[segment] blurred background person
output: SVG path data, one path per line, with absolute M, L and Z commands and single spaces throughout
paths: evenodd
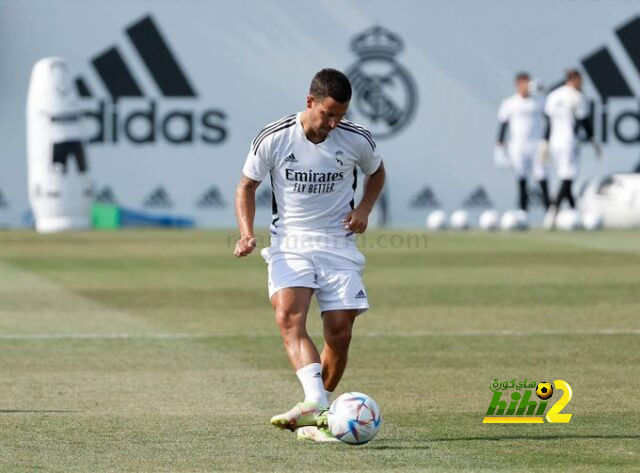
M 554 228 L 556 215 L 562 203 L 566 199 L 573 210 L 576 206 L 572 190 L 573 181 L 577 178 L 579 170 L 579 129 L 583 129 L 588 140 L 593 144 L 597 159 L 601 158 L 601 150 L 599 145 L 594 139 L 593 125 L 589 120 L 589 105 L 582 91 L 582 77 L 579 71 L 575 69 L 569 69 L 566 74 L 565 84 L 551 92 L 547 97 L 544 110 L 548 120 L 545 136 L 540 152 L 541 160 L 546 162 L 549 156 L 555 161 L 557 176 L 560 181 L 560 187 L 556 198 L 549 208 L 543 224 L 546 229 Z
M 519 192 L 519 207 L 526 212 L 528 207 L 527 179 L 530 174 L 539 183 L 544 206 L 547 210 L 549 206 L 549 199 L 546 168 L 544 163 L 536 157 L 544 132 L 544 99 L 539 95 L 531 92 L 535 87 L 529 74 L 525 72 L 519 72 L 515 78 L 515 93 L 502 101 L 498 113 L 499 128 L 496 152 L 496 156 L 503 156 L 496 160 L 506 163 L 512 168 L 517 179 Z M 508 144 L 504 144 L 508 133 L 509 137 Z

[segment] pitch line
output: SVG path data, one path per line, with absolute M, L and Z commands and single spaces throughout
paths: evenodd
M 127 340 L 148 339 L 167 340 L 221 338 L 238 337 L 264 337 L 277 336 L 277 332 L 251 333 L 172 333 L 157 332 L 159 333 L 87 333 L 65 334 L 0 334 L 0 340 Z M 578 336 L 601 335 L 640 335 L 640 329 L 602 329 L 600 330 L 551 331 L 473 331 L 439 332 L 418 331 L 406 332 L 381 332 L 355 333 L 359 337 L 404 337 L 411 338 L 445 336 L 452 337 L 507 337 L 580 335 Z M 311 334 L 316 337 L 322 334 Z

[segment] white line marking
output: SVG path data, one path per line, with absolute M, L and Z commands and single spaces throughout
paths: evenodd
M 145 339 L 171 340 L 240 337 L 274 337 L 279 336 L 276 332 L 271 333 L 87 333 L 65 334 L 19 334 L 15 333 L 5 334 L 0 334 L 0 340 L 92 340 Z M 580 336 L 599 335 L 640 335 L 640 329 L 602 329 L 598 330 L 558 331 L 470 331 L 448 332 L 423 332 L 419 331 L 409 332 L 380 332 L 356 333 L 356 337 L 421 337 L 435 337 L 439 336 L 456 337 L 483 337 L 536 336 L 565 336 L 576 335 Z M 321 334 L 311 334 L 315 336 Z

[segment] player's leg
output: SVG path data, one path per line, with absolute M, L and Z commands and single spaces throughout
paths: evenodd
M 305 393 L 305 400 L 287 412 L 275 416 L 271 419 L 271 423 L 278 428 L 293 430 L 303 426 L 311 426 L 326 425 L 326 415 L 328 403 L 324 388 L 319 354 L 306 329 L 306 318 L 313 290 L 307 287 L 287 287 L 276 292 L 271 299 L 276 316 L 276 321 L 278 325 L 290 363 L 293 367 Z
M 543 221 L 543 227 L 548 230 L 552 230 L 555 229 L 556 218 L 563 199 L 563 192 L 561 187 L 558 192 L 556 198 L 551 201 Z M 559 176 L 563 171 L 566 165 L 567 159 L 566 147 L 551 143 L 549 150 L 551 158 L 556 164 L 556 171 Z
M 519 195 L 519 203 L 520 209 L 526 212 L 528 207 L 527 181 L 523 178 L 518 179 Z
M 573 197 L 573 182 L 578 176 L 578 169 L 580 161 L 578 146 L 576 143 L 573 143 L 566 151 L 558 169 L 558 177 L 562 182 L 560 189 L 563 198 L 567 199 L 572 209 L 576 209 L 576 203 Z
M 539 184 L 543 201 L 543 203 L 545 210 L 548 210 L 551 204 L 549 194 L 548 187 L 548 183 L 546 178 L 543 178 L 538 180 L 538 184 Z
M 369 309 L 368 301 L 360 271 L 356 269 L 348 270 L 328 269 L 319 271 L 318 283 L 319 287 L 315 295 L 323 317 L 323 330 L 325 341 L 321 357 L 323 369 L 323 376 L 325 388 L 329 395 L 335 389 L 343 374 L 346 366 L 354 321 L 358 315 Z M 347 266 L 349 257 L 354 262 L 354 268 L 362 267 L 364 263 L 364 256 L 353 246 L 342 251 L 340 263 L 336 261 L 335 265 Z
M 367 296 L 361 277 L 361 273 L 365 260 L 364 256 L 359 251 L 354 241 L 340 239 L 315 249 L 313 257 L 316 264 L 318 277 L 316 281 L 318 288 L 315 293 L 322 316 L 325 341 L 321 356 L 325 391 L 328 400 L 345 370 L 353 324 L 357 315 L 363 313 L 369 308 Z M 336 440 L 326 428 L 321 427 L 298 429 L 298 440 L 331 441 Z
M 572 191 L 573 180 L 569 179 L 562 179 L 560 188 L 556 202 L 556 206 L 559 208 L 562 201 L 566 199 L 572 209 L 575 209 L 575 202 Z
M 328 400 L 341 378 L 346 367 L 353 326 L 355 319 L 358 314 L 358 309 L 348 309 L 346 310 L 331 310 L 322 312 L 324 337 L 325 341 L 321 355 L 324 386 Z M 327 427 L 303 427 L 297 430 L 297 440 L 308 440 L 318 442 L 326 442 L 339 441 L 331 433 Z
M 273 295 L 271 301 L 275 314 L 276 322 L 280 331 L 288 358 L 293 368 L 297 371 L 310 364 L 320 363 L 320 358 L 317 350 L 306 330 L 306 319 L 312 295 L 313 289 L 305 287 L 288 287 L 280 290 Z
M 546 211 L 548 211 L 551 204 L 548 187 L 547 174 L 547 166 L 537 155 L 537 149 L 538 145 L 536 142 L 534 145 L 536 151 L 533 151 L 532 167 L 533 177 L 537 182 L 540 188 L 543 204 Z
M 302 385 L 306 399 L 287 412 L 273 417 L 270 423 L 279 428 L 293 430 L 304 425 L 326 424 L 326 412 L 328 405 L 323 387 L 319 354 L 306 330 L 306 319 L 313 290 L 317 288 L 315 267 L 311 259 L 294 251 L 285 251 L 271 248 L 262 252 L 269 265 L 268 273 L 269 279 L 269 294 L 275 313 L 276 320 L 289 359 Z
M 575 209 L 575 202 L 572 191 L 573 180 L 578 176 L 578 170 L 579 158 L 577 145 L 573 144 L 564 150 L 563 151 L 558 160 L 558 177 L 561 181 L 561 185 L 556 204 L 557 208 L 560 208 L 560 204 L 565 198 L 572 209 Z
M 567 186 L 568 187 L 567 192 L 567 197 L 570 207 L 575 210 L 576 206 L 574 197 L 573 192 L 573 180 L 567 180 L 566 182 L 568 183 Z
M 511 142 L 509 146 L 509 155 L 510 163 L 517 180 L 519 206 L 522 211 L 527 211 L 528 205 L 527 184 L 526 180 L 531 162 L 528 155 L 526 143 L 517 143 Z
M 323 378 L 325 390 L 330 393 L 334 391 L 344 372 L 347 364 L 348 352 L 352 335 L 353 325 L 358 313 L 356 309 L 348 309 L 344 310 L 337 310 L 327 311 L 322 313 L 323 323 L 324 345 L 321 355 Z

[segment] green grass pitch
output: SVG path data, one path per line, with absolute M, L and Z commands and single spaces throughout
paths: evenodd
M 378 437 L 366 446 L 299 443 L 293 434 L 270 427 L 269 416 L 285 410 L 301 399 L 301 390 L 284 354 L 266 294 L 266 266 L 258 254 L 235 260 L 227 231 L 137 231 L 43 235 L 26 232 L 0 232 L 0 472 L 48 471 L 57 472 L 351 471 L 488 470 L 519 471 L 640 471 L 640 234 L 632 232 L 566 233 L 430 233 L 424 246 L 407 239 L 412 232 L 399 233 L 392 249 L 388 233 L 372 232 L 367 238 L 365 279 L 373 309 L 357 321 L 348 367 L 338 391 L 357 390 L 371 394 L 381 405 L 384 421 Z M 565 380 L 573 387 L 573 399 L 563 412 L 574 414 L 569 424 L 509 425 L 481 424 L 492 394 L 488 387 L 494 379 Z M 310 331 L 319 342 L 320 319 L 314 304 L 309 319 Z

